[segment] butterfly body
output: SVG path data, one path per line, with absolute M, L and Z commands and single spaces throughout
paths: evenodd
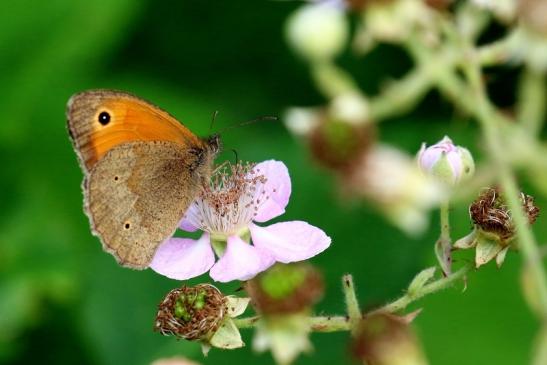
M 69 134 L 84 174 L 84 209 L 89 217 L 93 233 L 99 237 L 105 250 L 113 255 L 122 266 L 140 269 L 147 267 L 159 245 L 173 234 L 184 213 L 209 178 L 214 158 L 219 149 L 219 140 L 216 135 L 206 140 L 199 138 L 167 113 L 144 100 L 126 93 L 107 90 L 93 90 L 77 94 L 69 100 L 67 114 Z

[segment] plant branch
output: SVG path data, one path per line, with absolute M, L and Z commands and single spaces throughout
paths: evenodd
M 308 317 L 308 322 L 310 327 L 310 331 L 317 332 L 329 332 L 352 331 L 359 322 L 362 316 L 358 306 L 351 275 L 344 275 L 343 280 L 344 294 L 348 296 L 350 300 L 346 299 L 348 306 L 348 316 L 335 315 L 331 316 L 312 316 Z M 469 263 L 464 266 L 449 276 L 438 279 L 425 285 L 421 288 L 411 294 L 407 293 L 394 301 L 365 314 L 366 315 L 383 312 L 395 313 L 404 309 L 410 304 L 428 295 L 452 286 L 456 282 L 464 278 L 465 276 L 473 267 L 473 263 Z M 261 317 L 259 315 L 245 318 L 236 318 L 232 320 L 239 329 L 254 328 Z M 349 287 L 346 280 L 349 276 Z

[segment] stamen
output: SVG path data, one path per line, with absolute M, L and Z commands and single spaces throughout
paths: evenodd
M 233 234 L 249 224 L 261 206 L 269 197 L 266 184 L 267 178 L 256 169 L 254 164 L 248 163 L 239 163 L 235 164 L 226 164 L 217 169 L 211 179 L 210 183 L 204 187 L 195 203 L 195 208 L 192 213 L 187 213 L 186 218 L 193 224 L 198 226 L 203 230 L 215 234 Z

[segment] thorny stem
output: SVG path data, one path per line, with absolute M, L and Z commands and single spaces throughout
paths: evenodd
M 351 275 L 345 275 L 343 278 L 343 287 L 347 305 L 348 315 L 344 316 L 337 315 L 329 316 L 313 316 L 307 318 L 311 332 L 329 332 L 352 331 L 359 322 L 362 317 L 371 314 L 383 312 L 387 312 L 394 313 L 402 310 L 412 303 L 428 295 L 450 287 L 459 280 L 463 279 L 466 275 L 473 267 L 473 263 L 468 263 L 457 271 L 452 274 L 429 283 L 419 289 L 411 294 L 407 293 L 401 297 L 379 308 L 363 314 L 360 312 Z M 260 319 L 260 315 L 244 318 L 236 318 L 232 320 L 239 329 L 253 328 Z M 347 284 L 346 278 L 349 278 L 349 287 Z

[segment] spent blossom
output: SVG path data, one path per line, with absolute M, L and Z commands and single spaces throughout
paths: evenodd
M 183 230 L 190 232 L 203 230 L 202 236 L 197 240 L 173 237 L 165 241 L 159 248 L 150 266 L 155 271 L 170 278 L 184 280 L 198 276 L 210 270 L 210 275 L 215 281 L 224 282 L 235 280 L 247 280 L 272 266 L 275 262 L 288 263 L 309 259 L 329 247 L 331 240 L 322 230 L 303 221 L 293 221 L 277 223 L 264 227 L 255 224 L 268 221 L 283 214 L 291 193 L 291 183 L 287 168 L 282 162 L 270 160 L 254 165 L 241 163 L 217 170 L 210 183 L 189 208 L 179 226 Z M 215 252 L 219 259 L 215 260 Z

